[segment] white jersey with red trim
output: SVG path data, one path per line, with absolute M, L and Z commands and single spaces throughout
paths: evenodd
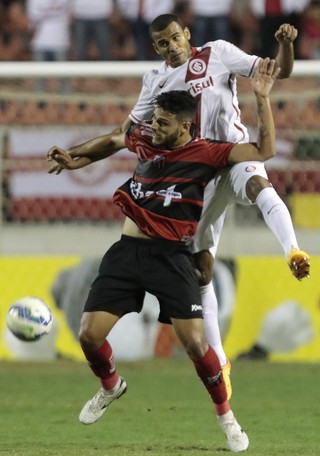
M 176 68 L 172 68 L 165 62 L 157 69 L 150 71 L 144 75 L 142 89 L 138 100 L 129 117 L 133 122 L 137 123 L 151 118 L 154 110 L 154 99 L 160 92 L 174 90 L 186 90 L 199 99 L 199 104 L 197 116 L 195 122 L 199 128 L 200 136 L 221 141 L 226 141 L 235 143 L 248 141 L 248 133 L 246 127 L 241 123 L 239 106 L 237 96 L 236 74 L 246 77 L 252 77 L 259 62 L 259 57 L 247 54 L 229 42 L 221 40 L 206 43 L 202 48 L 193 48 L 191 57 L 182 65 Z

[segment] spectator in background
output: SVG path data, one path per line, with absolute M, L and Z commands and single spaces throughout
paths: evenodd
M 251 5 L 252 11 L 258 20 L 258 37 L 259 41 L 258 46 L 257 53 L 263 57 L 266 57 L 275 53 L 274 31 L 278 29 L 281 24 L 285 23 L 289 23 L 295 27 L 300 33 L 301 29 L 301 23 L 302 13 L 310 1 L 311 0 L 251 0 Z M 299 42 L 300 38 L 299 34 L 296 40 L 296 49 L 299 49 Z
M 158 58 L 154 51 L 150 41 L 149 30 L 149 26 L 154 19 L 159 15 L 172 12 L 175 6 L 175 0 L 116 0 L 116 4 L 121 14 L 125 18 L 130 22 L 133 38 L 135 42 L 135 60 L 154 60 Z
M 29 29 L 29 21 L 25 13 L 25 6 L 23 0 L 0 0 L 0 60 L 5 61 L 14 61 L 29 60 L 30 56 L 29 47 L 30 36 Z
M 190 28 L 191 30 L 194 20 L 194 14 L 191 5 L 191 0 L 175 0 L 175 3 L 174 8 L 172 13 L 179 17 L 185 26 Z
M 90 53 L 90 47 L 93 43 L 96 47 L 97 53 L 97 58 L 104 61 L 112 59 L 112 47 L 110 17 L 112 16 L 114 0 L 72 0 L 72 13 L 73 17 L 72 24 L 74 55 L 74 60 L 81 61 L 91 60 Z
M 311 0 L 304 13 L 302 20 L 302 26 L 300 40 L 299 56 L 303 59 L 320 59 L 320 0 Z
M 232 0 L 217 0 L 213 1 L 203 0 L 191 0 L 191 7 L 194 13 L 194 21 L 192 27 L 192 34 L 195 46 L 198 46 L 210 41 L 219 40 L 217 39 L 229 40 L 230 37 L 229 16 Z
M 30 21 L 31 27 L 33 34 L 31 41 L 32 58 L 36 61 L 63 61 L 68 60 L 68 54 L 70 47 L 70 38 L 69 34 L 70 18 L 70 0 L 26 0 L 26 9 L 27 15 Z
M 35 61 L 44 61 L 48 62 L 57 61 L 65 61 L 69 59 L 70 39 L 69 33 L 70 25 L 70 0 L 26 0 L 26 10 L 30 23 L 32 33 L 31 44 L 32 59 Z M 47 81 L 44 79 L 37 79 L 37 90 L 44 91 L 47 89 Z M 60 80 L 61 90 L 65 92 L 69 90 L 69 86 L 66 80 Z
M 258 22 L 252 11 L 250 6 L 251 0 L 233 0 L 230 11 L 229 19 L 230 21 L 230 41 L 245 52 L 249 54 L 257 54 L 258 50 L 256 47 L 256 41 Z

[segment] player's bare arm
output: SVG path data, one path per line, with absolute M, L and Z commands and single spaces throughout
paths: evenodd
M 78 169 L 86 166 L 95 161 L 101 160 L 108 157 L 108 150 L 105 148 L 111 134 L 115 139 L 115 135 L 125 133 L 133 123 L 128 117 L 123 124 L 117 127 L 109 134 L 100 136 L 79 145 L 74 146 L 65 151 L 62 149 L 56 146 L 51 147 L 47 154 L 47 161 L 50 162 L 54 161 L 53 166 L 47 171 L 51 174 L 60 174 L 65 169 Z M 70 161 L 67 155 L 74 159 Z
M 129 117 L 123 123 L 123 124 L 115 128 L 112 132 L 113 134 L 117 134 L 124 133 L 134 124 Z
M 87 166 L 92 163 L 108 157 L 125 147 L 124 137 L 124 133 L 116 134 L 111 133 L 93 139 L 77 146 L 75 146 L 67 150 L 54 146 L 50 149 L 47 155 L 47 161 L 54 161 L 55 163 L 48 172 L 58 174 L 64 169 L 73 170 Z
M 275 130 L 269 95 L 271 90 L 280 70 L 276 65 L 275 61 L 267 58 L 260 61 L 252 82 L 252 88 L 256 97 L 258 121 L 258 146 L 251 144 L 238 144 L 233 147 L 229 156 L 229 164 L 233 164 L 245 161 L 264 161 L 275 156 Z
M 297 29 L 293 26 L 286 23 L 281 25 L 275 34 L 275 38 L 279 43 L 279 50 L 277 55 L 275 59 L 277 64 L 281 69 L 278 78 L 281 79 L 288 78 L 292 72 L 294 61 L 294 47 L 293 43 L 297 37 L 298 33 Z

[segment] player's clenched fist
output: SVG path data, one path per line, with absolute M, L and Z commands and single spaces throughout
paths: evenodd
M 279 43 L 288 44 L 292 43 L 297 37 L 298 33 L 297 29 L 293 26 L 285 23 L 286 24 L 282 24 L 276 32 L 275 37 Z

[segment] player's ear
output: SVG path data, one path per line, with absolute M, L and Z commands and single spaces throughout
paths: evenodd
M 187 38 L 188 42 L 191 38 L 191 33 L 189 28 L 187 27 L 186 26 L 183 30 L 184 33 L 186 38 Z
M 152 45 L 155 52 L 159 55 L 160 55 L 160 53 L 157 48 L 156 44 L 153 42 L 152 41 Z
M 191 127 L 191 121 L 183 121 L 182 124 L 183 130 L 187 132 L 189 132 Z

